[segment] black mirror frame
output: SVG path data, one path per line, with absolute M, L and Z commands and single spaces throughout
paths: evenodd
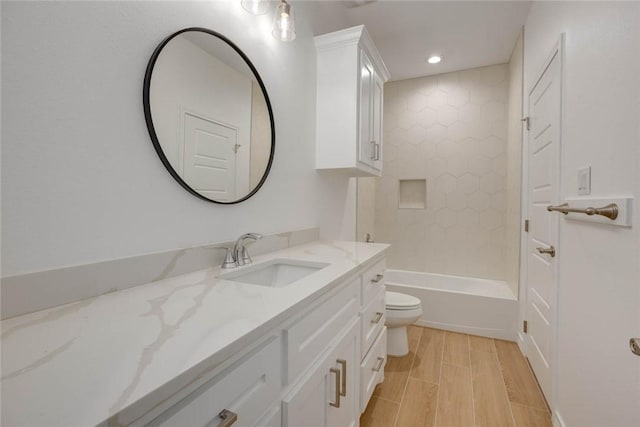
M 189 27 L 176 32 L 164 39 L 155 49 L 148 63 L 144 77 L 143 92 L 143 104 L 145 119 L 152 143 L 157 154 L 165 167 L 174 179 L 186 190 L 193 195 L 203 200 L 217 204 L 228 205 L 240 203 L 250 198 L 262 187 L 268 176 L 272 165 L 275 151 L 275 126 L 272 108 L 265 86 L 261 78 L 254 65 L 243 51 L 229 39 L 221 34 L 206 28 L 198 27 Z M 175 37 L 183 33 L 191 31 L 197 31 L 206 33 L 216 37 L 225 42 L 239 54 L 249 67 L 256 78 L 265 99 L 268 111 L 271 128 L 271 143 L 270 156 L 264 173 L 260 181 L 252 191 L 241 199 L 229 202 L 218 201 L 207 198 L 196 191 L 183 180 L 174 169 L 165 155 L 158 139 L 152 119 L 150 101 L 150 85 L 154 67 L 163 48 Z

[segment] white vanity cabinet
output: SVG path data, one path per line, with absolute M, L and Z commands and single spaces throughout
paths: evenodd
M 135 425 L 170 427 L 197 426 L 272 427 L 355 427 L 377 384 L 383 380 L 386 352 L 386 329 L 384 325 L 384 287 L 382 279 L 386 261 L 378 259 L 320 297 L 305 309 L 287 319 L 260 343 L 234 356 L 234 360 L 210 374 L 211 378 L 169 399 L 161 414 L 141 418 Z M 227 419 L 219 415 L 224 410 L 231 411 Z
M 389 74 L 377 50 L 364 26 L 352 28 L 315 37 L 317 53 L 317 97 L 316 120 L 316 169 L 338 169 L 347 171 L 351 176 L 380 176 L 382 172 L 382 157 L 383 85 L 389 79 Z

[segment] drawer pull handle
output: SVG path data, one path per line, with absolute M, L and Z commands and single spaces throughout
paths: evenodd
M 329 401 L 329 405 L 338 408 L 340 408 L 340 370 L 336 368 L 330 368 L 330 372 L 335 374 L 336 378 L 335 385 L 335 397 L 334 402 Z
M 371 280 L 372 283 L 377 283 L 381 281 L 383 279 L 384 275 L 382 274 L 376 274 L 376 276 L 372 279 Z
M 347 385 L 347 361 L 343 359 L 337 359 L 337 363 L 339 363 L 342 367 L 341 384 L 341 388 L 340 395 L 344 397 L 346 397 Z
M 384 314 L 385 313 L 380 312 L 376 312 L 376 316 L 375 319 L 371 320 L 370 322 L 374 324 L 378 324 L 382 318 Z
M 377 358 L 378 362 L 376 366 L 371 369 L 375 372 L 381 371 L 380 370 L 385 360 L 385 358 L 383 357 L 379 357 Z
M 237 421 L 238 417 L 238 415 L 230 410 L 225 409 L 220 412 L 218 416 L 221 420 L 219 424 L 218 423 L 218 427 L 228 427 L 232 425 Z

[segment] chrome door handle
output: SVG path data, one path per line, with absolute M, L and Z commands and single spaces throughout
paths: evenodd
M 340 395 L 341 397 L 340 390 L 340 370 L 336 368 L 330 368 L 330 372 L 335 374 L 336 376 L 335 389 L 335 395 L 334 402 L 329 401 L 329 405 L 338 408 L 340 408 Z
M 371 323 L 375 324 L 379 323 L 382 318 L 384 314 L 385 313 L 380 312 L 376 312 L 376 317 L 375 319 L 370 321 Z
M 553 246 L 551 246 L 547 248 L 543 247 L 538 247 L 536 248 L 539 253 L 542 254 L 549 254 L 552 258 L 555 257 L 556 253 L 555 247 Z
M 341 388 L 340 395 L 344 397 L 346 397 L 347 385 L 347 361 L 343 359 L 337 359 L 337 363 L 339 363 L 342 367 L 341 384 Z
M 372 144 L 371 160 L 376 160 L 376 146 L 377 146 L 376 142 L 372 140 L 372 141 L 369 142 Z
M 372 371 L 376 372 L 380 371 L 381 368 L 385 360 L 385 358 L 383 357 L 379 357 L 377 358 L 378 362 L 375 367 L 372 368 Z
M 629 344 L 630 344 L 630 348 L 632 353 L 638 356 L 640 356 L 640 338 L 631 338 Z
M 375 143 L 375 156 L 374 160 L 377 161 L 381 160 L 380 159 L 380 145 L 379 143 Z
M 371 280 L 372 283 L 377 283 L 381 281 L 383 279 L 384 275 L 382 274 L 376 274 L 376 276 L 372 279 Z
M 237 420 L 238 419 L 238 415 L 230 410 L 224 409 L 218 415 L 218 416 L 221 420 L 217 427 L 228 427 L 234 424 Z

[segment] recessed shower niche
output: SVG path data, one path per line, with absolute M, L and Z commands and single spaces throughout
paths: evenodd
M 399 209 L 426 209 L 426 196 L 427 192 L 426 187 L 426 179 L 399 179 L 398 206 Z

